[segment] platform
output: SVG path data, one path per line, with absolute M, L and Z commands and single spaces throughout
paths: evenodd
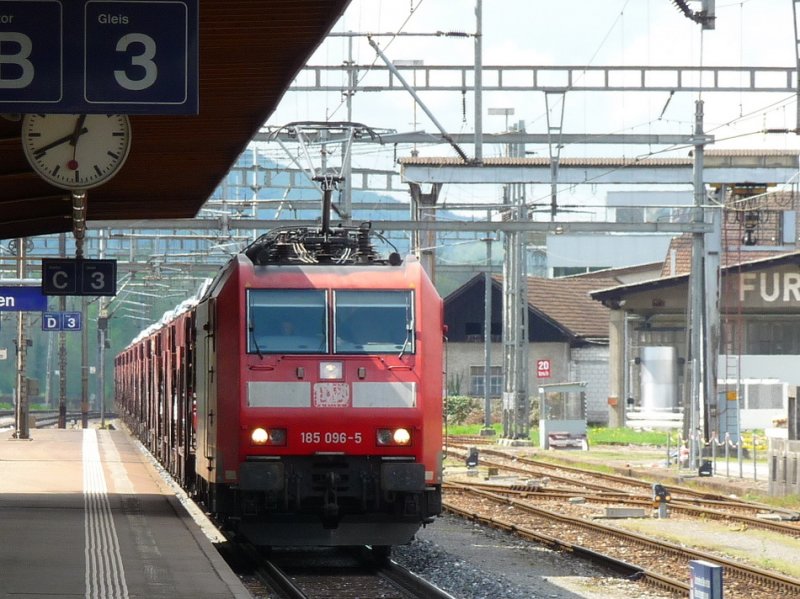
M 173 489 L 163 480 L 149 458 L 125 432 L 91 429 L 81 430 L 31 429 L 30 440 L 13 440 L 8 432 L 0 433 L 0 598 L 50 599 L 79 597 L 88 599 L 221 598 L 247 599 L 251 596 L 174 494 Z

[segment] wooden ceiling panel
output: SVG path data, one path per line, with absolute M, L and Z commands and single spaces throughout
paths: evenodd
M 192 116 L 132 116 L 132 147 L 126 163 L 118 175 L 105 185 L 88 191 L 88 218 L 101 220 L 193 217 L 208 198 L 255 134 L 268 118 L 294 77 L 345 9 L 348 0 L 200 0 L 199 114 Z M 71 203 L 66 192 L 56 189 L 38 178 L 29 167 L 21 147 L 19 121 L 0 117 L 0 239 L 71 231 Z

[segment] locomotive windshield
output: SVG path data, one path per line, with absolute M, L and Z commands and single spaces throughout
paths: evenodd
M 413 300 L 411 291 L 340 291 L 334 293 L 334 336 L 335 342 L 334 353 L 342 354 L 347 353 L 414 353 L 413 316 Z
M 327 338 L 326 295 L 324 290 L 293 290 L 260 289 L 248 291 L 248 353 L 266 354 L 271 353 L 326 353 L 328 345 Z
M 258 355 L 279 353 L 316 354 L 329 352 L 326 291 L 320 290 L 251 289 L 248 293 L 247 352 Z M 352 291 L 338 290 L 333 293 L 334 333 L 335 342 L 333 352 L 339 354 L 364 354 L 387 353 L 412 354 L 415 350 L 414 341 L 413 296 L 411 291 Z

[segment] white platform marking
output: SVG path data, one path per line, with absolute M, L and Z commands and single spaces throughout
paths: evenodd
M 129 595 L 116 531 L 107 493 L 107 488 L 100 457 L 96 429 L 83 429 L 83 476 L 85 527 L 85 569 L 86 599 L 128 599 Z

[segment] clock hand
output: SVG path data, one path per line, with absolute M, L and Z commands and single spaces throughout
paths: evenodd
M 72 158 L 67 164 L 67 167 L 72 170 L 78 170 L 78 163 L 76 160 L 78 140 L 82 132 L 87 130 L 83 126 L 86 119 L 86 115 L 82 113 L 77 120 L 70 143 L 73 147 Z
M 38 158 L 44 155 L 47 151 L 51 149 L 67 142 L 71 142 L 74 136 L 74 132 L 61 138 L 59 138 L 33 151 L 34 156 Z M 85 126 L 79 131 L 79 135 L 86 133 L 88 130 Z
M 86 119 L 86 115 L 82 113 L 79 117 L 77 121 L 72 135 L 70 141 L 70 143 L 74 148 L 77 144 L 78 139 L 84 132 L 88 131 L 84 128 L 84 124 Z

